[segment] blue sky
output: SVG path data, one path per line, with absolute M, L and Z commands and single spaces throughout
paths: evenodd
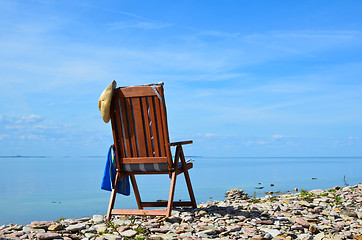
M 218 156 L 362 156 L 362 14 L 362 1 L 137 1 L 66 1 L 36 0 L 30 1 L 0 0 L 0 144 L 0 155 L 33 155 L 62 156 L 105 155 L 112 140 L 110 125 L 103 122 L 97 106 L 98 98 L 104 88 L 114 79 L 120 87 L 164 81 L 170 131 L 172 140 L 194 139 L 194 144 L 186 148 L 187 155 Z

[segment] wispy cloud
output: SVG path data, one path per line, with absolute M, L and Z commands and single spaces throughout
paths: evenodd
M 200 36 L 214 37 L 223 38 L 237 38 L 241 36 L 241 34 L 239 33 L 231 33 L 219 31 L 214 30 L 211 30 L 207 31 L 203 31 L 198 33 L 197 35 Z
M 110 30 L 118 30 L 122 29 L 131 28 L 147 30 L 159 29 L 166 28 L 172 26 L 171 24 L 165 23 L 154 22 L 138 21 L 123 21 L 121 22 L 115 22 L 107 24 Z

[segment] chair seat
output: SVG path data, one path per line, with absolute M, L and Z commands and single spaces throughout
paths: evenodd
M 139 163 L 141 164 L 123 164 L 123 171 L 126 172 L 161 172 L 168 171 L 168 167 L 167 163 L 143 163 L 145 164 Z
M 128 173 L 139 172 L 164 172 L 168 171 L 168 167 L 167 163 L 140 163 L 138 164 L 123 164 L 123 171 Z M 186 162 L 187 165 L 193 161 L 191 159 L 187 159 Z M 180 161 L 178 167 L 181 168 L 182 166 Z

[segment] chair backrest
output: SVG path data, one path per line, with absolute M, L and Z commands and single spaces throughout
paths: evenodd
M 163 84 L 151 84 L 153 85 L 142 86 L 122 87 L 115 90 L 112 100 L 111 111 L 111 119 L 114 142 L 118 162 L 117 167 L 121 167 L 122 164 L 143 163 L 167 163 L 170 171 L 172 168 L 172 160 L 169 143 L 169 138 L 167 122 L 166 109 L 164 97 Z

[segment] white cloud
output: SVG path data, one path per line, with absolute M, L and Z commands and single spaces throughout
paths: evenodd
M 206 137 L 212 137 L 217 136 L 217 134 L 209 133 L 205 134 Z
M 360 137 L 353 137 L 351 136 L 347 138 L 350 140 L 360 140 Z
M 146 30 L 159 29 L 166 28 L 172 26 L 171 24 L 165 23 L 156 22 L 138 21 L 123 21 L 121 22 L 115 22 L 107 24 L 110 30 L 117 30 L 129 28 L 141 29 Z
M 276 134 L 271 137 L 274 139 L 279 139 L 283 138 L 283 136 Z

